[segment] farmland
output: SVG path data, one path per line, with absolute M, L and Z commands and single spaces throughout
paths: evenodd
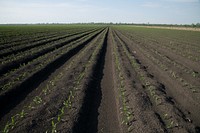
M 187 30 L 165 29 L 123 25 L 0 25 L 0 32 L 0 131 L 4 133 L 26 132 L 43 133 L 69 132 L 78 133 L 93 133 L 97 132 L 102 133 L 159 133 L 163 132 L 170 133 L 193 133 L 200 132 L 200 32 Z

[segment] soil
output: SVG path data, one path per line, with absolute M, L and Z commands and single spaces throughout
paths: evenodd
M 1 108 L 0 127 L 0 131 L 4 131 L 6 124 L 10 127 L 9 132 L 15 133 L 17 132 L 24 133 L 28 132 L 33 133 L 44 132 L 48 133 L 52 132 L 67 133 L 129 133 L 175 133 L 179 132 L 184 133 L 196 133 L 200 132 L 200 110 L 199 93 L 193 93 L 170 76 L 168 72 L 163 70 L 152 59 L 147 56 L 148 54 L 167 66 L 191 83 L 198 84 L 199 78 L 188 78 L 189 74 L 184 74 L 181 70 L 165 61 L 164 57 L 176 62 L 185 67 L 193 69 L 199 73 L 198 62 L 193 62 L 165 49 L 158 47 L 151 42 L 144 42 L 133 39 L 127 34 L 112 27 L 104 27 L 100 32 L 90 39 L 67 53 L 61 58 L 57 59 L 42 71 L 37 73 L 35 76 L 27 77 L 26 81 L 22 81 L 16 86 L 17 90 L 8 95 L 8 100 L 6 105 L 5 103 L 6 95 L 0 102 Z M 128 122 L 123 122 L 128 118 L 123 109 L 125 105 L 131 118 Z M 118 67 L 116 63 L 115 55 L 119 55 L 119 64 L 121 72 L 117 71 Z M 164 56 L 160 57 L 152 50 L 156 50 Z M 123 93 L 120 89 L 123 80 L 124 86 Z M 56 129 L 53 128 L 56 122 Z M 155 88 L 150 90 L 150 86 Z M 65 105 L 67 100 L 68 106 Z M 60 120 L 57 116 L 61 116 Z M 25 113 L 23 116 L 23 110 Z
M 105 58 L 105 64 L 103 72 L 104 73 L 103 78 L 101 82 L 101 86 L 102 96 L 101 103 L 99 108 L 99 112 L 98 121 L 99 122 L 98 127 L 98 132 L 103 133 L 110 133 L 115 132 L 113 133 L 118 133 L 122 132 L 119 121 L 119 108 L 117 104 L 116 98 L 116 93 L 114 89 L 114 77 L 113 73 L 114 68 L 112 58 L 112 45 L 113 45 L 110 38 L 111 38 L 111 33 L 108 34 L 107 46 L 107 50 Z
M 196 96 L 188 90 L 183 89 L 179 84 L 166 74 L 166 72 L 162 70 L 152 62 L 143 54 L 145 52 L 140 51 L 140 50 L 139 46 L 135 44 L 130 40 L 129 40 L 124 36 L 121 34 L 120 34 L 124 41 L 128 44 L 129 44 L 129 48 L 135 50 L 133 51 L 138 51 L 135 53 L 133 53 L 136 57 L 143 65 L 146 68 L 150 75 L 152 75 L 160 84 L 164 84 L 165 86 L 165 92 L 169 98 L 173 101 L 174 106 L 176 106 L 179 110 L 183 111 L 181 112 L 183 117 L 192 119 L 194 123 L 197 127 L 196 127 L 198 130 L 199 122 L 199 114 L 198 114 L 200 107 L 199 108 L 199 103 L 198 96 Z M 187 99 L 182 98 L 184 97 L 187 97 Z

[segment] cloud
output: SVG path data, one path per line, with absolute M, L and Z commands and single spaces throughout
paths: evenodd
M 0 8 L 0 23 L 27 23 L 48 22 L 80 22 L 95 21 L 95 19 L 98 19 L 100 15 L 105 14 L 109 11 L 109 8 L 101 7 L 93 5 L 87 4 L 78 4 L 65 2 L 61 3 L 62 2 L 56 3 L 49 3 L 39 2 L 41 3 L 36 2 L 22 3 L 12 2 L 14 3 L 9 3 L 9 6 L 4 6 Z M 100 17 L 104 18 L 104 15 Z
M 140 1 L 138 0 L 125 2 L 121 0 L 104 0 L 100 1 L 94 0 L 0 0 L 0 23 L 33 23 L 58 22 L 65 22 L 69 23 L 74 22 L 128 22 L 132 23 L 133 22 L 142 23 L 146 22 L 155 23 L 195 23 L 200 21 L 199 12 L 200 8 L 199 7 L 200 3 L 199 0 L 145 0 Z

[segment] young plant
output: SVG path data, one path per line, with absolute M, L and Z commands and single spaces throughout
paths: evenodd
M 43 103 L 42 102 L 42 98 L 38 96 L 37 96 L 32 100 L 37 104 Z
M 52 131 L 51 129 L 52 133 L 57 133 L 56 126 L 57 128 L 57 123 L 56 123 L 52 120 L 51 124 L 52 126 Z

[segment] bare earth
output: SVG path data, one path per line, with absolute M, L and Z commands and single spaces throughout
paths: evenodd
M 85 35 L 75 38 L 63 45 L 72 45 L 68 49 L 64 49 L 60 57 L 54 60 L 37 73 L 18 83 L 8 91 L 2 92 L 0 94 L 1 113 L 0 118 L 0 130 L 4 133 L 10 132 L 13 133 L 57 133 L 121 133 L 200 133 L 200 95 L 199 90 L 191 90 L 195 87 L 200 85 L 200 79 L 199 75 L 200 71 L 198 60 L 191 60 L 173 51 L 166 48 L 162 40 L 152 40 L 152 38 L 137 36 L 133 33 L 129 33 L 114 27 L 104 27 L 95 30 Z M 39 64 L 30 64 L 30 67 L 25 67 L 12 75 L 5 76 L 1 80 L 1 84 L 13 78 L 14 79 L 24 71 L 31 70 Z M 172 27 L 160 27 L 144 26 L 148 28 L 155 28 L 185 30 L 200 31 L 200 29 Z M 59 55 L 60 51 L 56 52 L 41 61 L 42 62 L 54 55 Z M 200 46 L 193 44 L 194 50 Z M 56 50 L 63 47 L 58 47 L 51 50 Z M 186 51 L 191 55 L 192 51 Z M 190 45 L 186 41 L 185 45 Z M 68 53 L 63 53 L 69 49 Z M 182 83 L 187 81 L 187 85 Z M 196 86 L 189 85 L 190 83 Z

